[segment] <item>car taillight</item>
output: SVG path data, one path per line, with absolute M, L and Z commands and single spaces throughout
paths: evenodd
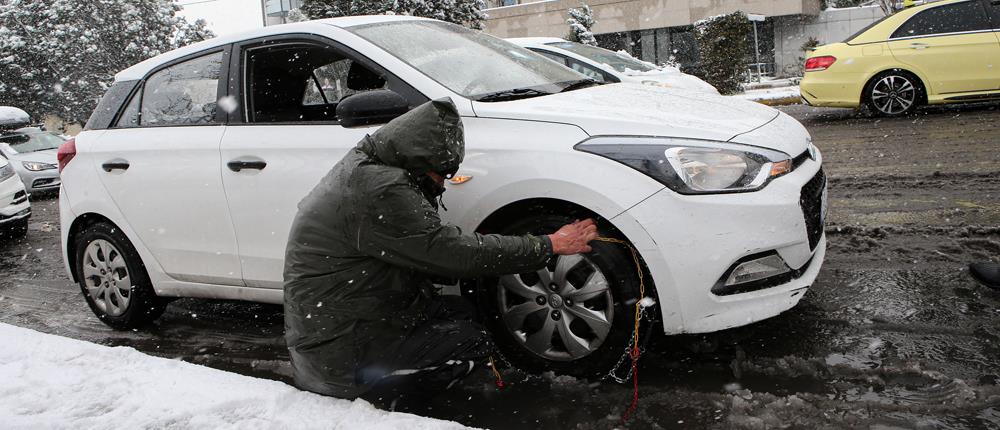
M 836 58 L 832 56 L 822 56 L 818 57 L 813 57 L 806 60 L 805 67 L 805 71 L 819 71 L 826 70 L 836 62 Z
M 60 173 L 66 166 L 76 155 L 76 151 L 75 138 L 71 138 L 65 142 L 59 147 L 57 155 L 58 165 L 58 169 Z

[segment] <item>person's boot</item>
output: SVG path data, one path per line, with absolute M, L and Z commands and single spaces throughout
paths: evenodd
M 980 283 L 988 287 L 996 290 L 1000 290 L 1000 264 L 994 263 L 974 263 L 969 265 L 970 275 Z

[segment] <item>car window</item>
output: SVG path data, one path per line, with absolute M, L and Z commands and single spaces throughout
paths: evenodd
M 575 60 L 569 59 L 569 66 L 574 70 L 585 75 L 586 76 L 597 81 L 602 82 L 606 81 L 604 74 L 598 69 L 594 67 L 580 62 Z
M 571 70 L 544 59 L 526 49 L 479 31 L 475 31 L 453 24 L 435 21 L 412 20 L 367 24 L 349 27 L 350 31 L 374 44 L 450 90 L 465 97 L 477 99 L 500 92 L 528 88 L 549 93 L 559 92 L 567 86 L 584 78 Z
M 156 72 L 147 79 L 142 93 L 140 125 L 147 126 L 207 124 L 215 121 L 218 96 L 218 86 L 223 54 L 219 53 L 207 55 L 177 64 Z
M 46 150 L 58 149 L 64 142 L 63 138 L 55 134 L 47 132 L 38 131 L 34 132 L 14 133 L 0 137 L 0 142 L 8 145 L 15 154 L 20 153 L 28 153 Z
M 131 128 L 139 126 L 140 118 L 140 104 L 142 91 L 137 91 L 133 96 L 128 105 L 114 125 L 117 128 Z
M 336 105 L 345 98 L 363 91 L 387 88 L 387 78 L 329 46 L 305 42 L 295 42 L 282 44 L 253 47 L 245 51 L 245 87 L 244 95 L 247 108 L 247 121 L 252 123 L 336 121 Z
M 992 0 L 984 0 L 985 7 L 987 8 L 992 20 L 991 27 L 994 29 L 1000 29 L 1000 3 Z
M 316 68 L 307 79 L 306 90 L 302 101 L 302 105 L 335 104 L 347 97 L 361 92 L 376 89 L 384 89 L 387 85 L 387 81 L 360 64 L 350 59 L 344 58 Z
M 528 48 L 531 50 L 543 56 L 563 65 L 566 65 L 567 61 L 564 57 L 545 51 L 534 49 Z
M 908 20 L 893 33 L 892 38 L 897 38 L 932 35 L 984 30 L 991 28 L 985 9 L 979 1 L 967 1 L 929 8 L 916 14 Z
M 599 63 L 605 64 L 620 72 L 634 71 L 643 72 L 656 70 L 655 65 L 638 60 L 629 56 L 602 48 L 596 47 L 575 42 L 564 41 L 558 42 L 547 43 L 547 45 L 566 50 Z

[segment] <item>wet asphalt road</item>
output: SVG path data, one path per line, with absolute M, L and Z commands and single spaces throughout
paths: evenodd
M 707 335 L 655 336 L 640 366 L 641 404 L 629 428 L 1000 428 L 1000 293 L 977 285 L 966 275 L 966 263 L 1000 259 L 1000 116 L 997 104 L 929 109 L 914 117 L 895 119 L 866 118 L 851 111 L 793 106 L 781 108 L 804 123 L 823 152 L 830 181 L 829 253 L 819 279 L 797 307 L 777 317 L 750 326 Z M 283 345 L 281 307 L 249 303 L 184 299 L 173 302 L 155 326 L 139 331 L 112 331 L 92 316 L 77 288 L 64 275 L 59 246 L 57 201 L 50 198 L 36 200 L 28 238 L 17 242 L 0 238 L 0 322 L 107 345 L 126 345 L 154 355 L 178 359 L 253 376 L 289 381 L 290 369 Z M 628 386 L 549 375 L 534 376 L 507 369 L 505 376 L 511 387 L 498 392 L 485 372 L 473 375 L 462 386 L 411 412 L 487 428 L 615 428 L 631 394 Z

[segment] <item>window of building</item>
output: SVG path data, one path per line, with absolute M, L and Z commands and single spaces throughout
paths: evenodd
M 219 81 L 223 52 L 207 55 L 168 67 L 153 74 L 147 79 L 142 93 L 141 106 L 141 116 L 137 123 L 143 126 L 181 125 L 205 124 L 215 122 Z
M 984 30 L 991 28 L 986 12 L 979 1 L 968 1 L 964 2 L 949 4 L 930 8 L 916 14 L 907 21 L 892 34 L 892 38 L 910 37 Z

